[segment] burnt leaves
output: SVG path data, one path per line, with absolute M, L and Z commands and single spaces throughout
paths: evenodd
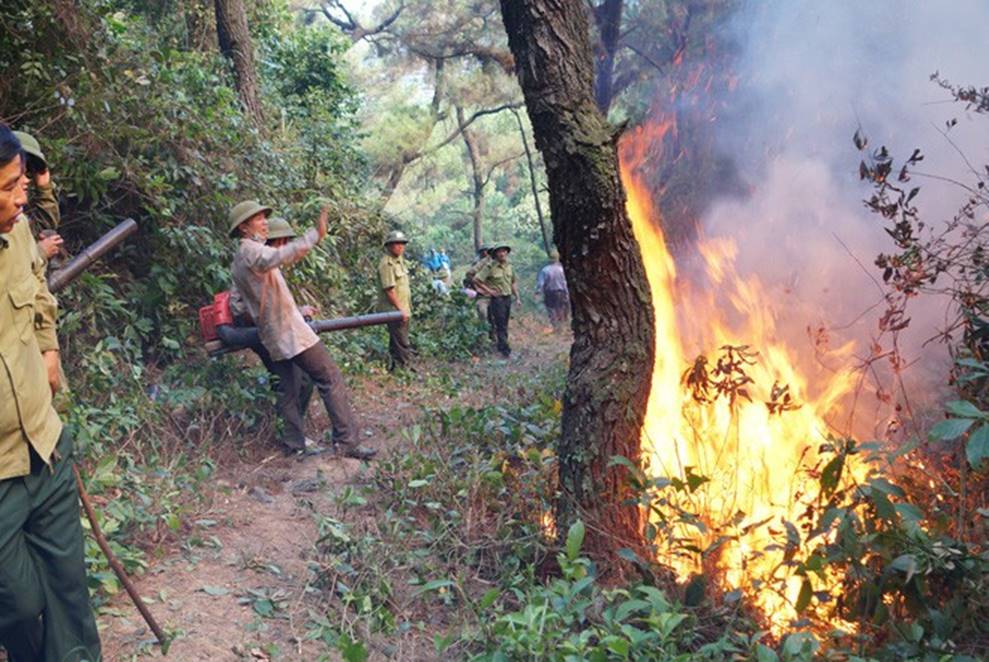
M 700 354 L 682 375 L 681 382 L 689 391 L 693 400 L 701 404 L 710 404 L 721 398 L 727 399 L 733 408 L 740 398 L 753 402 L 749 387 L 755 383 L 747 372 L 747 368 L 756 364 L 758 359 L 758 353 L 753 351 L 749 345 L 725 345 L 720 348 L 721 353 L 712 370 L 708 357 Z M 790 391 L 789 385 L 774 381 L 770 391 L 770 398 L 765 403 L 771 415 L 799 409 L 800 405 L 794 399 Z

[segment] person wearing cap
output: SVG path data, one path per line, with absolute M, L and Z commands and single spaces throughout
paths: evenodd
M 379 295 L 377 309 L 380 313 L 397 310 L 402 313 L 402 321 L 388 323 L 389 339 L 389 371 L 408 367 L 413 353 L 409 338 L 409 321 L 411 314 L 411 293 L 408 268 L 404 258 L 404 254 L 408 239 L 403 232 L 396 230 L 389 233 L 383 244 L 385 253 L 380 260 L 378 265 Z
M 550 252 L 550 263 L 543 267 L 537 276 L 536 289 L 536 295 L 541 294 L 550 320 L 554 330 L 558 330 L 567 322 L 569 307 L 569 298 L 567 284 L 563 268 L 560 262 L 560 255 L 558 250 L 554 249 Z
M 71 662 L 101 659 L 100 640 L 89 599 L 77 487 L 72 468 L 74 451 L 71 431 L 64 426 L 51 402 L 57 380 L 58 346 L 56 331 L 57 303 L 45 284 L 45 265 L 22 210 L 27 203 L 27 179 L 21 145 L 10 129 L 0 123 L 0 577 L 0 641 L 11 660 L 55 660 Z
M 228 215 L 229 237 L 239 239 L 239 246 L 231 268 L 233 281 L 251 318 L 255 321 L 262 344 L 272 359 L 272 366 L 281 383 L 278 399 L 278 412 L 287 425 L 283 441 L 290 452 L 305 451 L 305 437 L 298 403 L 300 370 L 313 381 L 322 399 L 331 422 L 333 444 L 342 455 L 369 460 L 375 453 L 356 444 L 357 428 L 348 390 L 341 373 L 326 348 L 306 322 L 293 297 L 280 269 L 299 261 L 327 234 L 328 212 L 324 206 L 315 227 L 278 248 L 266 245 L 268 234 L 268 217 L 273 210 L 252 200 L 237 203 Z
M 38 237 L 39 248 L 46 259 L 51 259 L 62 248 L 63 240 L 56 230 L 60 224 L 60 212 L 59 205 L 50 174 L 48 163 L 39 142 L 34 136 L 22 131 L 14 131 L 15 135 L 21 143 L 25 156 L 26 174 L 30 183 L 29 202 L 24 212 L 32 224 L 32 230 Z
M 279 217 L 273 217 L 268 220 L 268 234 L 266 245 L 278 248 L 282 247 L 297 236 L 294 230 L 287 221 Z M 230 295 L 229 303 L 231 313 L 236 327 L 252 327 L 256 326 L 236 285 L 232 283 L 229 291 Z M 271 376 L 270 385 L 277 398 L 283 385 L 274 368 L 274 362 L 265 348 L 259 341 L 244 344 L 256 354 Z M 300 392 L 297 398 L 300 420 L 304 420 L 314 391 L 312 380 L 295 365 Z M 315 315 L 317 311 L 313 306 L 303 305 L 299 310 L 307 320 Z M 305 437 L 304 441 L 306 448 L 315 449 L 318 445 L 315 440 Z M 290 430 L 302 424 L 283 420 L 285 429 Z
M 508 341 L 508 327 L 513 297 L 520 304 L 516 277 L 513 268 L 508 259 L 511 247 L 505 243 L 498 243 L 489 248 L 494 257 L 478 271 L 474 279 L 478 292 L 483 295 L 490 297 L 489 314 L 498 352 L 508 359 L 512 351 Z

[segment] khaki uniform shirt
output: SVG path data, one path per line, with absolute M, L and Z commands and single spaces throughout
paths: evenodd
M 516 283 L 516 279 L 512 265 L 507 262 L 503 264 L 495 260 L 491 260 L 478 271 L 475 277 L 476 280 L 481 282 L 488 287 L 498 292 L 499 296 L 511 296 L 513 293 L 512 285 Z
M 379 312 L 388 312 L 396 309 L 385 292 L 389 289 L 394 288 L 399 304 L 411 314 L 411 294 L 408 268 L 403 256 L 396 257 L 390 254 L 385 254 L 379 262 L 378 272 L 380 287 L 378 305 Z
M 0 385 L 0 480 L 30 474 L 30 447 L 48 463 L 62 430 L 62 424 L 52 404 L 52 396 L 41 352 L 58 349 L 55 324 L 58 307 L 45 282 L 44 265 L 31 232 L 27 218 L 22 215 L 9 233 L 0 235 Z
M 486 257 L 479 258 L 472 263 L 465 274 L 465 278 L 472 280 L 475 278 L 477 273 L 491 261 L 490 257 L 484 256 Z
M 279 267 L 294 263 L 306 255 L 319 240 L 316 229 L 310 229 L 303 235 L 279 248 L 268 246 L 262 242 L 251 238 L 242 238 L 231 269 L 234 285 L 239 292 L 246 313 L 255 321 L 262 342 L 274 361 L 290 359 L 319 343 L 318 336 L 308 325 L 299 311 Z
M 29 208 L 27 214 L 33 223 L 35 232 L 45 229 L 57 229 L 60 224 L 60 208 L 53 186 L 50 182 L 47 186 L 33 186 L 31 191 Z

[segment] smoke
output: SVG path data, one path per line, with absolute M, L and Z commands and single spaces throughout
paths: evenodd
M 730 237 L 738 244 L 737 267 L 742 274 L 756 275 L 777 294 L 779 325 L 788 336 L 805 334 L 807 325 L 823 324 L 840 340 L 853 339 L 866 348 L 875 334 L 882 295 L 873 261 L 878 253 L 895 251 L 879 217 L 865 209 L 862 201 L 872 190 L 858 175 L 859 153 L 851 138 L 859 126 L 870 140 L 869 151 L 883 143 L 901 162 L 918 146 L 926 156 L 918 170 L 961 182 L 973 180 L 965 160 L 943 134 L 947 119 L 959 119 L 947 136 L 975 164 L 989 163 L 989 117 L 967 116 L 962 105 L 948 102 L 948 94 L 928 79 L 935 71 L 955 83 L 985 86 L 989 44 L 983 32 L 989 23 L 989 1 L 969 0 L 941 3 L 907 0 L 813 2 L 809 0 L 758 0 L 740 8 L 726 35 L 740 47 L 737 88 L 716 123 L 718 149 L 732 159 L 747 189 L 745 196 L 716 200 L 703 215 L 700 231 L 709 238 Z M 913 369 L 913 382 L 922 384 L 935 375 L 944 383 L 945 351 L 920 346 L 945 320 L 945 301 L 915 302 L 906 349 L 908 359 L 923 358 Z M 922 218 L 931 224 L 950 219 L 967 197 L 959 187 L 940 180 L 916 177 L 912 185 L 923 187 L 917 201 Z M 697 260 L 686 269 L 693 274 Z

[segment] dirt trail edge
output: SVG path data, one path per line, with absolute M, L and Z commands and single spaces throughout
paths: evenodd
M 195 515 L 195 531 L 181 546 L 150 562 L 146 573 L 134 580 L 165 629 L 178 633 L 167 657 L 184 662 L 204 660 L 317 660 L 328 652 L 323 643 L 306 640 L 306 625 L 309 620 L 310 560 L 318 535 L 314 512 L 324 511 L 345 486 L 362 482 L 374 469 L 373 464 L 325 455 L 286 459 L 273 445 L 262 461 L 224 466 L 210 485 L 206 500 L 212 507 Z M 401 443 L 401 429 L 419 419 L 423 407 L 449 407 L 458 404 L 482 405 L 499 401 L 495 376 L 504 371 L 535 371 L 562 359 L 569 347 L 570 338 L 550 333 L 543 318 L 524 318 L 512 325 L 516 354 L 507 362 L 488 356 L 454 365 L 423 361 L 419 374 L 406 379 L 375 373 L 352 381 L 355 408 L 361 420 L 365 443 L 383 453 L 393 452 Z M 116 662 L 159 653 L 153 637 L 125 595 L 115 596 L 99 618 L 106 660 Z M 477 387 L 469 393 L 442 393 L 428 385 L 432 376 L 451 369 L 474 374 Z M 327 423 L 321 403 L 313 402 L 310 414 L 317 428 Z

